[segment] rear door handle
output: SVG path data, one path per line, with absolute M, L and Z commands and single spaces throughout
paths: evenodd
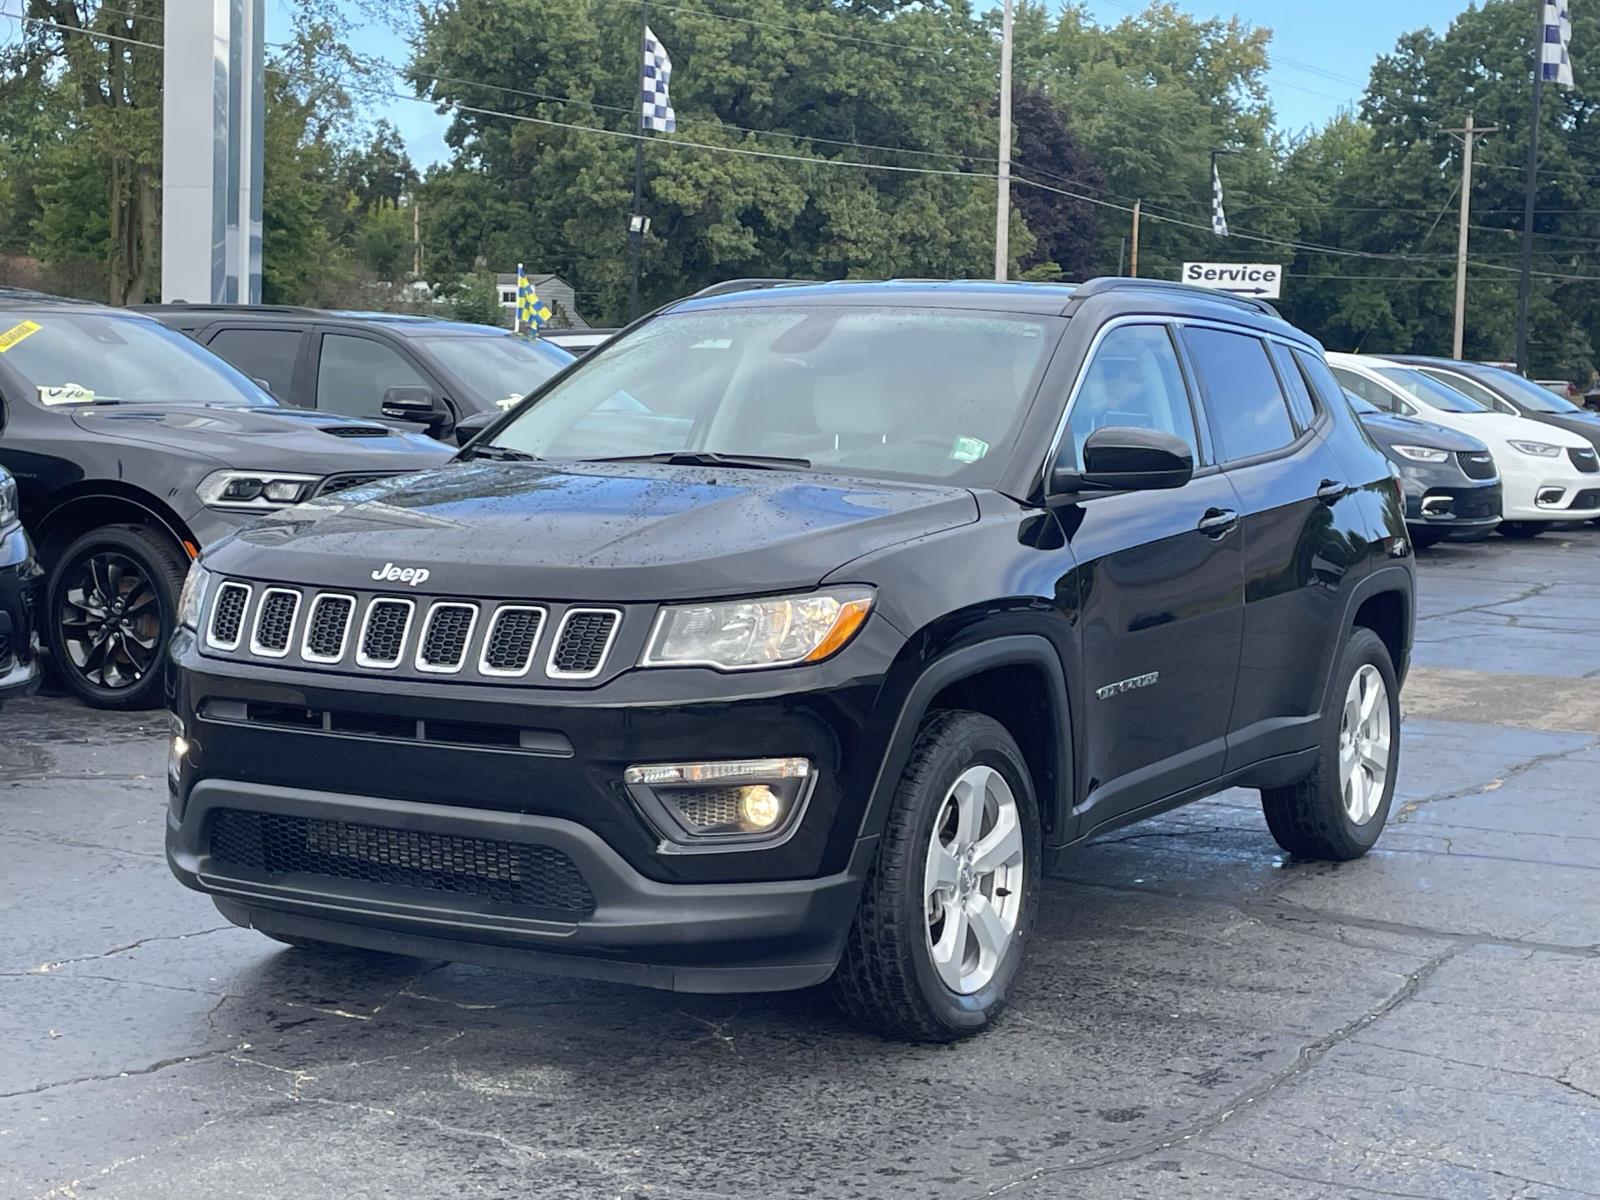
M 1212 539 L 1221 539 L 1239 525 L 1239 516 L 1235 510 L 1215 508 L 1209 508 L 1198 524 L 1197 529 Z
M 1351 490 L 1341 481 L 1324 479 L 1319 486 L 1317 497 L 1320 502 L 1331 505 L 1344 497 Z

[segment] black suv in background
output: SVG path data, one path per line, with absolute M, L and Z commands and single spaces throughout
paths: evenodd
M 39 671 L 33 615 L 37 602 L 36 594 L 41 572 L 35 561 L 30 541 L 19 520 L 15 482 L 7 471 L 0 466 L 0 709 L 6 700 L 28 694 L 38 685 Z
M 1371 440 L 1395 463 L 1405 491 L 1407 528 L 1419 549 L 1446 540 L 1476 540 L 1489 535 L 1502 521 L 1502 486 L 1494 459 L 1486 444 L 1471 436 L 1424 421 L 1383 411 L 1347 388 L 1345 395 Z
M 430 439 L 377 424 L 283 407 L 220 359 L 152 319 L 124 310 L 26 293 L 0 291 L 0 463 L 16 477 L 22 517 L 49 575 L 39 629 L 60 679 L 75 695 L 94 705 L 112 708 L 149 708 L 162 702 L 161 652 L 175 627 L 178 592 L 191 559 L 206 547 L 268 512 L 391 474 L 440 465 L 449 451 Z
M 703 991 L 795 989 L 831 979 L 846 1009 L 871 1028 L 909 1039 L 950 1040 L 988 1025 L 1012 988 L 1042 897 L 1040 878 L 1085 838 L 1236 785 L 1260 789 L 1268 828 L 1293 855 L 1348 860 L 1368 851 L 1386 823 L 1399 761 L 1399 693 L 1413 639 L 1413 562 L 1396 475 L 1356 422 L 1315 343 L 1263 305 L 1173 285 L 1106 279 L 1079 286 L 863 281 L 722 291 L 673 304 L 580 361 L 471 444 L 453 467 L 268 518 L 205 555 L 186 582 L 176 665 L 167 845 L 172 870 L 231 920 L 297 946 L 332 943 Z
M 501 328 L 421 316 L 329 311 L 302 307 L 176 304 L 139 306 L 141 310 L 196 340 L 289 405 L 394 424 L 462 443 L 574 360 L 574 355 L 555 345 Z

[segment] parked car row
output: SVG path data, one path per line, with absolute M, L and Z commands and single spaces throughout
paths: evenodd
M 1419 546 L 1450 538 L 1475 538 L 1495 529 L 1507 537 L 1534 537 L 1559 524 L 1600 519 L 1600 417 L 1501 367 L 1425 357 L 1330 354 L 1329 367 L 1361 412 L 1363 422 L 1397 465 L 1407 486 L 1409 524 Z

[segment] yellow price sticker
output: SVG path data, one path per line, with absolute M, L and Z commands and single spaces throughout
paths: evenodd
M 40 330 L 42 326 L 32 320 L 25 320 L 0 334 L 0 353 L 4 353 L 23 340 Z

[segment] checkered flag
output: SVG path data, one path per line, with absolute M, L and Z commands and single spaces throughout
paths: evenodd
M 1212 228 L 1215 235 L 1221 237 L 1227 237 L 1229 233 L 1223 203 L 1223 191 L 1219 173 L 1215 159 L 1213 157 L 1213 191 Z
M 1569 51 L 1571 36 L 1571 21 L 1569 5 L 1565 0 L 1546 0 L 1544 7 L 1543 40 L 1540 50 L 1540 68 L 1543 80 L 1570 89 L 1575 87 Z
M 670 101 L 669 86 L 672 69 L 670 57 L 651 29 L 647 25 L 644 32 L 641 88 L 642 96 L 642 113 L 641 128 L 657 132 L 673 133 L 676 127 L 675 113 Z

